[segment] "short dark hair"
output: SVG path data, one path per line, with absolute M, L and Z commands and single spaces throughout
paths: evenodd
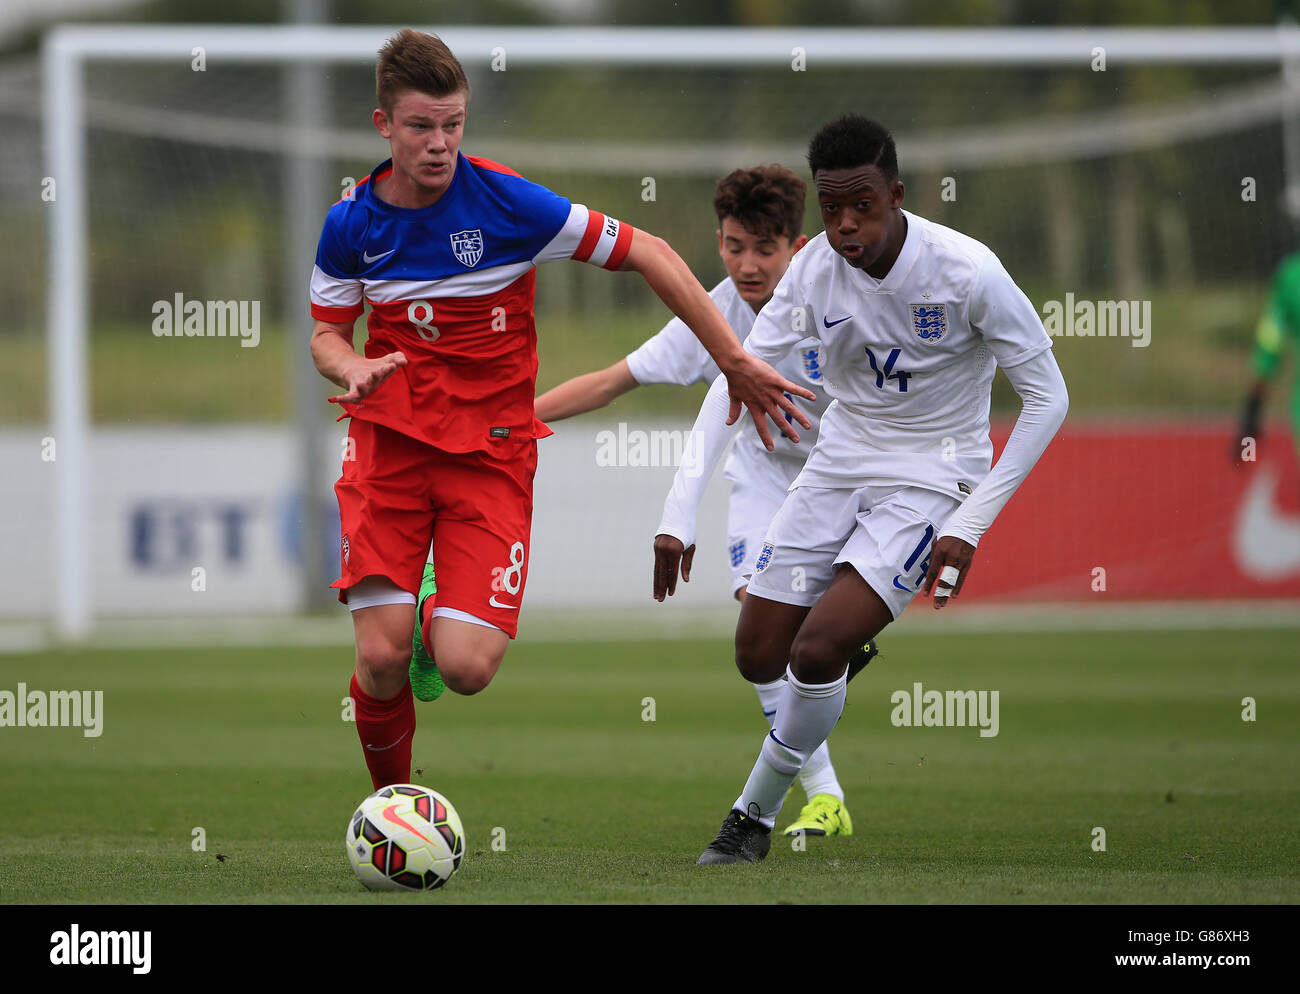
M 890 181 L 898 179 L 897 155 L 894 140 L 888 129 L 876 121 L 861 115 L 852 114 L 843 116 L 823 126 L 811 139 L 807 156 L 810 169 L 814 177 L 819 170 L 851 169 L 869 165 L 878 167 Z
M 380 50 L 376 68 L 376 95 L 379 106 L 387 115 L 391 113 L 398 94 L 407 89 L 437 97 L 447 97 L 463 91 L 468 101 L 470 88 L 462 66 L 447 46 L 436 36 L 406 28 L 390 38 Z
M 807 194 L 806 184 L 788 168 L 777 164 L 738 169 L 719 179 L 715 190 L 714 208 L 720 224 L 726 217 L 734 218 L 750 233 L 760 237 L 784 236 L 792 240 L 801 235 Z

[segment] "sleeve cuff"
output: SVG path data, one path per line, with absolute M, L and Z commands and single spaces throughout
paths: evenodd
M 310 306 L 311 315 L 314 319 L 326 322 L 343 324 L 355 321 L 364 311 L 364 307 L 361 303 L 351 306 L 343 307 L 322 305 L 312 302 Z
M 966 529 L 959 524 L 953 524 L 946 526 L 941 530 L 937 538 L 950 537 L 954 537 L 966 542 L 974 547 L 978 547 L 980 536 Z
M 684 548 L 688 548 L 695 544 L 696 539 L 694 533 L 694 529 L 666 520 L 661 521 L 655 533 L 656 537 L 662 534 L 676 538 L 682 542 Z

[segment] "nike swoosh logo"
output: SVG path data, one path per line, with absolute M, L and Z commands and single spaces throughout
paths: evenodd
M 377 747 L 373 745 L 367 745 L 367 749 L 371 751 L 386 751 L 401 743 L 401 742 L 409 732 L 409 730 L 403 733 L 395 742 L 387 746 L 381 747 Z
M 893 579 L 893 583 L 896 588 L 909 593 L 914 593 L 913 588 L 899 583 L 899 575 L 895 575 Z
M 384 258 L 397 250 L 394 249 L 378 255 L 372 256 L 365 252 L 363 252 L 363 259 L 365 263 L 369 264 Z
M 395 803 L 384 808 L 382 812 L 383 818 L 392 824 L 399 826 L 411 832 L 420 838 L 432 844 L 437 844 L 431 839 L 425 835 L 395 812 L 399 805 Z
M 843 318 L 838 319 L 834 321 L 829 321 L 824 315 L 823 320 L 824 326 L 828 329 L 833 327 L 850 319 L 854 315 L 850 315 Z
M 517 605 L 512 605 L 499 603 L 494 594 L 489 601 L 489 605 L 497 608 L 508 609 L 517 609 Z
M 1238 510 L 1233 537 L 1234 555 L 1243 573 L 1255 580 L 1266 581 L 1283 579 L 1300 571 L 1300 518 L 1277 511 L 1275 499 L 1279 473 L 1271 467 L 1260 467 L 1255 474 Z

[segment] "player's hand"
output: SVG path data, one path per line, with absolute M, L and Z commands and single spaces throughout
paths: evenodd
M 351 364 L 343 375 L 348 389 L 347 393 L 329 398 L 330 403 L 358 403 L 372 392 L 398 368 L 407 364 L 407 359 L 402 352 L 396 351 L 374 359 L 358 357 L 356 363 Z
M 1240 466 L 1246 462 L 1243 458 L 1247 439 L 1253 439 L 1253 446 L 1257 452 L 1261 436 L 1260 419 L 1263 395 L 1261 390 L 1256 389 L 1248 398 L 1243 412 L 1238 435 L 1233 441 L 1231 455 L 1233 465 Z
M 681 540 L 666 534 L 658 534 L 654 541 L 655 560 L 654 577 L 654 599 L 661 602 L 668 596 L 675 594 L 679 564 L 683 582 L 689 582 L 689 575 L 696 546 L 694 544 L 684 549 Z
M 1246 443 L 1247 439 L 1253 440 L 1256 458 L 1258 457 L 1260 438 L 1258 430 L 1252 431 L 1248 430 L 1246 426 L 1242 426 L 1237 434 L 1230 439 L 1229 456 L 1231 464 L 1235 467 L 1247 466 L 1247 461 L 1244 457 L 1246 450 Z
M 930 566 L 921 592 L 927 597 L 934 588 L 934 606 L 937 611 L 948 603 L 948 598 L 957 596 L 962 588 L 975 552 L 975 546 L 953 536 L 943 536 L 933 543 L 930 559 Z
M 742 360 L 736 367 L 726 370 L 730 400 L 728 425 L 734 424 L 740 415 L 742 405 L 748 408 L 757 431 L 767 450 L 772 451 L 774 447 L 767 422 L 769 416 L 792 442 L 798 443 L 801 438 L 789 419 L 792 418 L 805 428 L 811 428 L 811 420 L 791 401 L 790 393 L 813 401 L 817 397 L 811 390 L 788 381 L 765 362 L 749 353 L 742 353 Z

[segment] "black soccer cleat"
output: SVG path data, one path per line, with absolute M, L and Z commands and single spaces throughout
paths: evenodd
M 851 680 L 879 654 L 878 643 L 874 639 L 868 641 L 851 656 L 848 666 L 846 682 Z
M 724 821 L 717 836 L 698 859 L 697 864 L 704 865 L 747 862 L 752 863 L 760 862 L 767 854 L 770 848 L 770 830 L 755 818 L 750 817 L 738 810 L 732 809 Z

